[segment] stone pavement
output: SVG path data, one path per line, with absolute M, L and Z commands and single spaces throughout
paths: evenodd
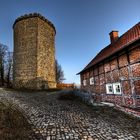
M 65 100 L 67 101 L 57 99 L 58 93 L 56 92 L 52 93 L 40 92 L 32 93 L 12 91 L 5 91 L 2 89 L 0 89 L 0 101 L 4 102 L 8 102 L 12 103 L 12 106 L 18 108 L 26 117 L 31 125 L 34 132 L 29 139 L 38 140 L 140 140 L 140 121 L 136 119 L 136 120 L 108 107 L 91 107 L 84 104 L 79 101 L 75 101 Z

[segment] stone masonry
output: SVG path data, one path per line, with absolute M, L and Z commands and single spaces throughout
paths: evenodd
M 18 18 L 16 20 L 13 26 L 14 34 L 14 67 L 13 74 L 14 80 L 13 78 L 15 88 L 19 88 L 38 89 L 43 89 L 54 88 L 56 87 L 55 74 L 55 37 L 56 31 L 54 25 L 49 21 L 45 18 L 39 14 L 34 13 L 34 14 L 25 15 Z

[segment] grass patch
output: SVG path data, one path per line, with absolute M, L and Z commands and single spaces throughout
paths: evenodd
M 60 100 L 79 100 L 80 98 L 79 97 L 75 95 L 73 90 L 64 90 L 60 92 L 58 98 Z
M 22 88 L 18 89 L 10 88 L 4 88 L 4 90 L 9 91 L 13 91 L 22 92 L 26 92 L 30 93 L 39 92 L 45 91 L 46 92 L 55 92 L 63 90 L 58 88 L 42 89 L 30 89 Z
M 63 90 L 59 88 L 51 88 L 49 89 L 45 89 L 41 91 L 51 92 L 55 92 Z
M 5 140 L 19 140 L 17 139 L 24 140 L 22 139 L 27 140 L 29 139 L 29 134 L 30 136 L 32 132 L 30 124 L 28 123 L 26 119 L 22 114 L 22 113 L 17 110 L 12 108 L 11 105 L 6 105 L 1 102 L 0 103 L 0 139 Z

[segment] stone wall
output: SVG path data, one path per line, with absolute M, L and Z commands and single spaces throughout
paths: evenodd
M 53 25 L 46 19 L 45 18 L 38 14 L 31 14 L 20 17 L 16 20 L 13 26 L 14 32 L 14 68 L 13 72 L 14 78 L 14 87 L 17 88 L 28 88 L 33 89 L 54 88 L 56 87 L 55 76 L 55 42 L 54 44 L 55 38 L 55 29 Z
M 48 82 L 48 85 L 44 85 L 46 86 L 55 88 L 56 86 L 56 84 L 55 79 L 56 81 L 55 74 L 55 43 L 55 39 L 54 41 L 55 36 L 55 32 L 53 28 L 44 21 L 43 20 L 39 20 L 38 23 L 38 39 L 37 56 L 37 63 L 38 67 L 37 68 L 37 77 L 43 79 L 43 80 Z M 38 87 L 42 86 L 40 85 L 40 81 L 38 84 Z
M 82 88 L 92 93 L 96 96 L 97 100 L 110 102 L 123 106 L 131 107 L 133 108 L 140 107 L 140 44 L 136 46 L 130 47 L 130 48 L 119 53 L 109 58 L 92 68 L 91 68 L 87 71 L 81 74 L 81 80 Z M 121 95 L 110 94 L 106 94 L 106 84 L 109 83 L 115 83 L 117 82 L 121 83 L 122 93 Z M 90 77 L 94 77 L 94 85 L 90 85 L 89 81 Z M 84 86 L 82 81 L 84 80 L 85 78 L 87 82 L 86 86 Z

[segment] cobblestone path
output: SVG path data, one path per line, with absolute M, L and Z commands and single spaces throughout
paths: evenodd
M 31 93 L 27 93 L 11 91 L 5 91 L 1 89 L 0 92 L 0 100 L 4 102 L 8 101 L 13 104 L 13 107 L 15 107 L 22 111 L 28 120 L 31 125 L 34 132 L 30 137 L 30 139 L 37 140 L 140 140 L 140 121 L 130 118 L 123 114 L 110 108 L 106 107 L 90 107 L 78 101 L 66 101 L 57 99 L 58 93 L 49 93 L 41 92 Z

